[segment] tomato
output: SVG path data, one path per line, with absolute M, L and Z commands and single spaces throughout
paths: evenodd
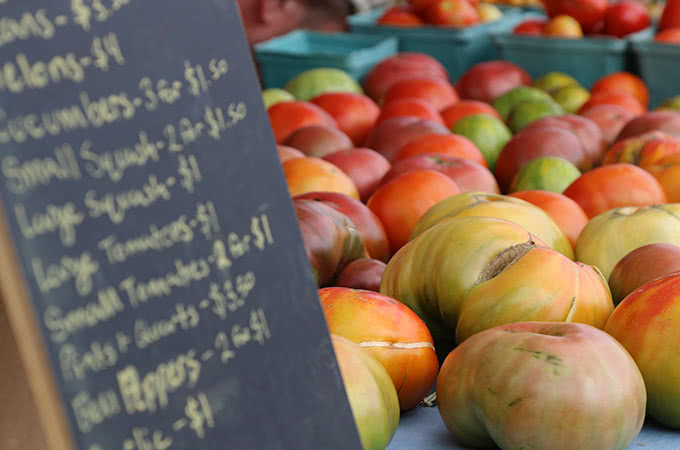
M 625 72 L 615 72 L 601 78 L 594 83 L 591 89 L 591 94 L 595 95 L 602 92 L 610 91 L 627 93 L 637 99 L 640 104 L 646 108 L 649 106 L 649 90 L 643 80 L 639 77 L 631 73 Z
M 668 29 L 680 27 L 680 0 L 667 0 L 661 17 L 659 21 L 659 25 L 658 27 L 661 32 Z
M 545 211 L 555 222 L 566 235 L 573 247 L 574 246 L 581 232 L 588 222 L 588 217 L 580 206 L 573 200 L 559 193 L 541 190 L 531 190 L 527 191 L 520 191 L 509 194 L 510 197 L 518 198 L 529 202 Z
M 452 85 L 448 82 L 440 79 L 432 78 L 414 78 L 395 83 L 387 92 L 383 100 L 383 105 L 387 105 L 392 101 L 405 98 L 418 98 L 428 102 L 440 111 L 456 103 L 459 99 L 458 95 Z
M 658 42 L 669 44 L 680 44 L 680 27 L 675 28 L 669 28 L 664 30 L 657 33 L 654 39 L 657 43 Z
M 428 23 L 441 26 L 462 27 L 470 26 L 480 23 L 481 19 L 478 12 L 472 4 L 466 0 L 440 0 L 427 8 L 423 13 L 425 19 Z
M 605 90 L 592 94 L 590 98 L 579 110 L 579 115 L 596 105 L 608 104 L 609 105 L 617 105 L 627 110 L 636 115 L 642 114 L 647 112 L 647 108 L 634 96 L 626 92 L 620 91 Z
M 340 92 L 324 93 L 310 100 L 310 102 L 320 107 L 333 117 L 337 123 L 338 128 L 346 134 L 353 142 L 355 146 L 362 145 L 368 135 L 371 131 L 380 112 L 378 105 L 369 96 L 354 93 Z
M 469 159 L 482 165 L 488 167 L 486 160 L 480 151 L 474 143 L 464 136 L 451 134 L 430 134 L 415 139 L 400 149 L 394 161 L 396 161 L 417 155 L 428 154 L 441 154 Z
M 588 33 L 592 32 L 595 26 L 599 23 L 604 20 L 609 4 L 609 0 L 543 0 L 546 11 L 549 17 L 554 17 L 558 15 L 568 15 L 575 19 L 581 26 L 584 32 Z
M 349 196 L 358 200 L 359 196 L 358 190 L 351 178 L 350 178 L 337 167 L 331 163 L 321 159 L 311 157 L 289 159 L 283 163 L 283 169 L 290 195 L 295 196 L 309 192 L 338 192 Z
M 452 129 L 458 120 L 469 115 L 482 114 L 486 114 L 501 120 L 501 117 L 494 107 L 482 101 L 470 100 L 462 100 L 441 111 L 441 115 L 446 126 Z
M 402 27 L 418 27 L 424 24 L 423 20 L 409 8 L 399 6 L 395 6 L 386 10 L 378 19 L 376 23 L 380 25 Z
M 271 125 L 277 144 L 282 144 L 288 136 L 298 129 L 310 125 L 325 125 L 333 127 L 336 126 L 335 120 L 325 111 L 312 103 L 300 101 L 285 101 L 272 105 L 267 111 Z
M 443 121 L 437 109 L 430 102 L 416 98 L 404 98 L 394 100 L 384 106 L 375 124 L 377 126 L 389 119 L 397 117 L 415 117 L 443 124 Z
M 651 22 L 651 18 L 645 6 L 638 1 L 626 0 L 622 0 L 609 6 L 605 18 L 605 25 L 604 32 L 609 35 L 615 36 L 620 38 L 647 28 Z
M 535 35 L 539 36 L 543 34 L 543 30 L 548 21 L 541 19 L 530 19 L 522 22 L 513 29 L 513 34 L 528 35 Z
M 386 230 L 392 254 L 401 248 L 408 240 L 417 222 L 428 209 L 440 201 L 460 192 L 459 188 L 455 182 L 445 175 L 437 171 L 428 169 L 423 169 L 405 173 L 383 185 L 369 198 L 367 205 L 380 219 Z
M 666 197 L 662 187 L 656 179 L 646 171 L 634 165 L 625 163 L 618 163 L 599 167 L 583 174 L 578 178 L 564 191 L 564 195 L 573 199 L 581 206 L 590 219 L 611 209 L 628 206 L 635 206 L 656 205 L 666 203 Z

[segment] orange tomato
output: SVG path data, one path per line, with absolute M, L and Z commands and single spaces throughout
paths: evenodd
M 580 115 L 596 105 L 608 104 L 609 105 L 617 105 L 637 115 L 643 114 L 647 112 L 647 108 L 643 106 L 637 98 L 626 92 L 618 91 L 602 90 L 593 94 L 592 93 L 590 98 L 579 110 Z
M 651 173 L 658 181 L 661 185 L 665 193 L 669 203 L 680 203 L 680 153 L 673 153 L 667 155 L 660 159 L 649 164 L 641 165 L 641 167 Z
M 668 44 L 680 44 L 680 28 L 671 28 L 664 30 L 657 33 L 654 39 L 657 42 Z
M 615 72 L 599 79 L 591 88 L 591 94 L 594 95 L 600 92 L 605 92 L 609 91 L 626 93 L 635 97 L 646 110 L 649 106 L 649 91 L 646 85 L 642 79 L 635 75 L 627 72 Z
M 291 197 L 310 192 L 338 192 L 359 200 L 359 195 L 357 187 L 351 179 L 337 167 L 331 163 L 321 159 L 311 157 L 289 159 L 283 163 L 283 170 Z
M 398 176 L 382 186 L 369 198 L 367 205 L 378 217 L 384 225 L 388 238 L 392 254 L 396 253 L 407 242 L 417 222 L 428 209 L 440 201 L 453 195 L 458 194 L 460 190 L 456 183 L 447 176 L 437 171 L 428 169 L 421 169 L 408 172 Z
M 578 178 L 564 191 L 564 195 L 576 201 L 582 208 L 590 219 L 610 209 L 628 206 L 645 206 L 666 203 L 666 196 L 660 183 L 648 172 L 634 165 L 626 163 L 617 163 L 599 167 L 583 174 Z

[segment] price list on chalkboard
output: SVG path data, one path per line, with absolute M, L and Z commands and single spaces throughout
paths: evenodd
M 242 26 L 234 0 L 0 0 L 0 195 L 18 261 L 76 445 L 85 450 L 240 449 L 360 448 L 277 156 Z

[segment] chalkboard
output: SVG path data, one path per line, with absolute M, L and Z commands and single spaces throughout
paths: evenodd
M 242 25 L 234 0 L 0 0 L 0 193 L 5 217 L 0 227 L 0 286 L 32 388 L 41 411 L 61 412 L 73 445 L 82 450 L 249 449 L 353 449 L 360 445 L 286 187 Z M 69 440 L 52 432 L 48 440 L 57 448 Z

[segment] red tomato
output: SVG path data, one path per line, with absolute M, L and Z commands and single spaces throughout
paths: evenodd
M 680 0 L 667 0 L 666 4 L 659 22 L 659 30 L 662 31 L 673 28 L 680 28 Z
M 385 11 L 381 17 L 377 20 L 377 24 L 388 26 L 409 27 L 418 27 L 424 24 L 423 20 L 411 11 L 410 8 L 395 6 Z
M 440 111 L 458 102 L 459 98 L 453 86 L 447 81 L 435 78 L 412 78 L 395 83 L 386 93 L 383 99 L 383 106 L 394 100 L 406 98 L 419 98 L 428 102 Z
M 514 28 L 513 32 L 514 34 L 531 35 L 542 35 L 545 24 L 546 25 L 547 21 L 543 19 L 533 19 L 529 20 L 526 20 L 522 22 Z
M 585 34 L 591 32 L 595 26 L 605 18 L 609 4 L 609 0 L 543 0 L 548 16 L 552 18 L 558 15 L 569 15 L 579 22 Z
M 481 19 L 476 9 L 466 0 L 440 0 L 426 9 L 423 14 L 426 22 L 434 25 L 458 27 L 463 27 L 473 25 L 480 23 Z
M 608 9 L 605 18 L 605 34 L 621 37 L 640 31 L 648 27 L 652 21 L 646 8 L 640 2 L 629 0 L 623 0 L 613 4 Z

